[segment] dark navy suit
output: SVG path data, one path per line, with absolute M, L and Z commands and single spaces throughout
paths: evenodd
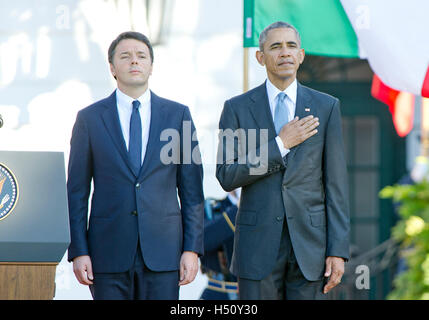
M 193 133 L 195 129 L 187 106 L 161 98 L 151 92 L 151 119 L 149 137 L 144 160 L 140 172 L 134 172 L 129 159 L 119 120 L 115 91 L 108 97 L 82 110 L 78 113 L 72 136 L 67 182 L 71 233 L 71 242 L 68 252 L 69 261 L 78 256 L 89 255 L 92 261 L 92 265 L 94 273 L 118 273 L 127 271 L 132 267 L 139 247 L 145 264 L 149 270 L 158 272 L 178 270 L 182 251 L 193 251 L 201 255 L 203 251 L 203 239 L 204 199 L 202 185 L 203 174 L 201 162 L 184 161 L 183 139 L 188 139 L 194 154 L 199 155 L 198 142 L 182 134 L 187 123 Z M 171 148 L 178 147 L 176 163 L 164 164 L 160 159 L 161 149 L 167 145 Z M 175 129 L 180 135 L 181 139 L 172 139 L 161 141 L 160 136 L 164 129 Z M 94 187 L 91 202 L 91 213 L 87 228 L 88 204 L 92 181 Z

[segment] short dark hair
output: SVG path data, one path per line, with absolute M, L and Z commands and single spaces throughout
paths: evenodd
M 278 21 L 273 23 L 268 26 L 260 33 L 259 40 L 259 50 L 262 51 L 267 38 L 268 32 L 273 29 L 282 28 L 288 28 L 293 29 L 295 33 L 300 47 L 301 45 L 301 40 L 300 35 L 297 29 L 292 25 L 286 22 L 282 21 Z
M 120 41 L 127 39 L 134 39 L 142 42 L 146 44 L 149 50 L 152 64 L 154 60 L 153 50 L 152 46 L 148 38 L 143 34 L 139 32 L 131 31 L 120 33 L 117 37 L 111 44 L 109 47 L 108 52 L 108 61 L 113 64 L 113 57 L 115 53 L 115 50 Z

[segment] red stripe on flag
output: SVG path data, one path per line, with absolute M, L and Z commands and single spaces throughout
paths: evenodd
M 429 66 L 428 66 L 425 77 L 422 88 L 421 93 L 423 97 L 425 97 L 429 98 Z
M 413 126 L 414 110 L 414 96 L 411 94 L 406 92 L 402 92 L 391 88 L 383 83 L 379 77 L 374 73 L 371 90 L 371 94 L 373 97 L 389 106 L 389 110 L 392 115 L 392 118 L 394 126 L 398 135 L 402 137 L 406 136 L 411 130 Z
M 389 111 L 393 114 L 394 112 L 394 108 L 396 99 L 400 91 L 391 88 L 384 84 L 379 77 L 375 74 L 373 76 L 371 91 L 372 96 L 378 100 L 388 105 L 389 107 Z

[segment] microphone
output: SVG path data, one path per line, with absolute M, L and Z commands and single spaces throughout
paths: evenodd
M 0 129 L 3 125 L 3 119 L 0 113 Z

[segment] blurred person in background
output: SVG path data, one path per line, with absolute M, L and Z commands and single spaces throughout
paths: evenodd
M 237 280 L 235 276 L 230 273 L 229 269 L 231 261 L 233 246 L 235 226 L 235 221 L 241 190 L 237 189 L 228 193 L 224 199 L 220 200 L 207 199 L 205 203 L 204 244 L 204 255 L 201 259 L 201 269 L 203 274 L 207 275 L 208 279 L 208 285 L 201 295 L 200 299 L 207 300 L 237 300 L 238 290 Z

